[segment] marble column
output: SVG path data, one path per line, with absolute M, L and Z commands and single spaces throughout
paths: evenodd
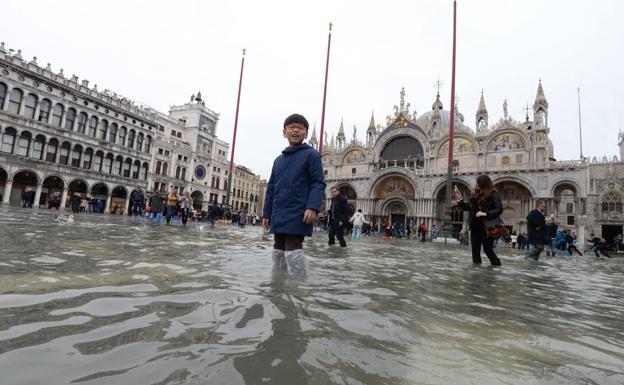
M 66 208 L 66 204 L 68 193 L 69 190 L 66 186 L 63 190 L 61 197 L 60 211 L 61 210 L 65 210 Z
M 111 209 L 112 195 L 110 191 L 107 195 L 106 202 L 104 210 L 104 213 L 110 213 L 111 211 Z
M 37 208 L 41 207 L 40 206 L 40 199 L 42 191 L 43 183 L 39 183 L 37 186 L 34 201 L 33 206 Z
M 12 188 L 13 181 L 9 179 L 7 179 L 4 189 L 3 198 L 2 203 L 8 205 L 10 200 L 10 196 Z
M 127 194 L 127 197 L 125 203 L 125 207 L 124 211 L 126 214 L 130 214 L 130 194 Z

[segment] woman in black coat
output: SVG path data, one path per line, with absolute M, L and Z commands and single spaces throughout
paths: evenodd
M 487 174 L 481 174 L 477 179 L 477 184 L 467 203 L 461 196 L 459 190 L 455 189 L 455 198 L 459 207 L 464 210 L 469 211 L 469 216 L 470 238 L 471 242 L 473 263 L 477 264 L 481 264 L 480 250 L 482 245 L 485 253 L 489 259 L 492 266 L 501 266 L 501 262 L 494 251 L 493 245 L 494 239 L 487 237 L 486 228 L 501 223 L 500 216 L 503 211 L 502 202 L 499 194 L 494 188 L 493 183 Z

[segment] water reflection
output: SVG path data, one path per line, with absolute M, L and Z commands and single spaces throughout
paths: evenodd
M 282 314 L 273 316 L 271 323 L 271 335 L 266 339 L 257 345 L 255 351 L 248 355 L 244 355 L 234 358 L 233 363 L 234 367 L 243 377 L 245 384 L 260 384 L 273 383 L 284 384 L 289 383 L 302 384 L 307 382 L 307 374 L 299 360 L 306 351 L 307 339 L 300 325 L 300 311 L 294 300 L 292 290 L 299 283 L 288 279 L 284 274 L 274 271 L 270 282 L 261 286 L 267 290 L 263 294 L 275 307 Z M 255 318 L 261 318 L 264 309 L 260 305 L 256 305 Z
M 148 225 L 119 216 L 77 216 L 73 224 L 60 226 L 44 211 L 0 208 L 0 368 L 4 384 L 289 384 L 513 384 L 517 383 L 574 384 L 624 384 L 624 296 L 622 259 L 602 260 L 586 257 L 547 258 L 535 265 L 504 249 L 497 250 L 505 261 L 502 270 L 472 265 L 468 249 L 404 241 L 385 242 L 367 238 L 345 249 L 329 248 L 321 235 L 306 241 L 305 247 L 310 258 L 310 277 L 298 282 L 271 271 L 271 239 L 255 228 Z

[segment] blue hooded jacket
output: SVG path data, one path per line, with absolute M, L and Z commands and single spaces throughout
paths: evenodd
M 303 222 L 304 213 L 306 209 L 311 209 L 319 213 L 326 185 L 320 156 L 318 152 L 306 143 L 302 144 L 284 149 L 274 162 L 270 178 L 267 187 L 263 213 L 263 218 L 270 218 L 270 232 L 277 234 L 303 235 L 312 236 L 313 224 L 307 224 Z

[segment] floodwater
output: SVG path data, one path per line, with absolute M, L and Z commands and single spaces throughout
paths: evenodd
M 229 226 L 181 225 L 146 225 L 121 216 L 77 215 L 73 224 L 57 224 L 47 211 L 0 208 L 0 381 L 1 385 L 110 384 L 324 384 L 624 384 L 624 258 L 596 259 L 592 255 L 549 259 L 533 264 L 499 247 L 504 267 L 471 266 L 468 248 L 404 240 L 385 242 L 376 237 L 350 243 L 346 250 L 327 246 L 321 233 L 305 242 L 311 272 L 304 282 L 271 273 L 271 239 L 258 228 L 239 229 Z

